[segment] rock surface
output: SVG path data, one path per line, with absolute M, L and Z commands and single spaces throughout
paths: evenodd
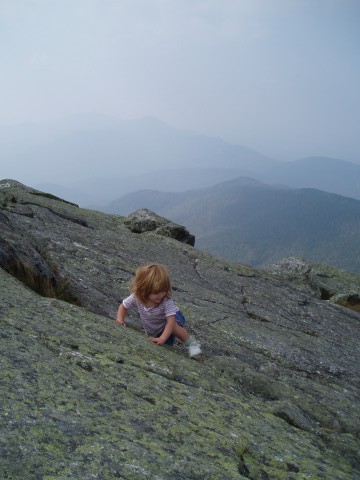
M 308 289 L 312 293 L 319 298 L 350 308 L 356 311 L 360 311 L 360 277 L 353 273 L 333 267 L 333 266 L 315 263 L 294 257 L 290 257 L 267 267 L 266 270 L 278 277 L 294 283 Z
M 2 180 L 0 184 L 0 231 L 1 417 L 1 478 L 22 480 L 89 479 L 288 479 L 359 479 L 359 313 L 317 298 L 309 290 L 262 271 L 217 259 L 190 246 L 152 232 L 142 235 L 132 233 L 125 224 L 126 218 L 82 209 L 11 180 Z M 174 284 L 174 299 L 186 315 L 188 330 L 201 340 L 204 355 L 199 361 L 191 360 L 179 342 L 172 348 L 160 347 L 148 342 L 134 315 L 130 316 L 127 329 L 121 328 L 113 320 L 119 303 L 128 293 L 128 282 L 139 264 L 158 261 L 167 265 Z
M 189 233 L 189 231 L 183 226 L 177 224 L 143 207 L 128 215 L 127 219 L 124 222 L 129 229 L 131 231 L 135 233 L 142 233 L 151 231 L 163 236 L 173 238 L 183 243 L 194 246 L 195 242 L 195 236 Z

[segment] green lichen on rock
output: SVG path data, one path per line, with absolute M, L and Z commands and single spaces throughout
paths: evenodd
M 190 246 L 150 232 L 145 235 L 131 234 L 122 217 L 82 209 L 46 196 L 31 195 L 31 189 L 9 180 L 8 192 L 17 197 L 17 208 L 0 208 L 0 237 L 5 242 L 18 240 L 29 267 L 35 269 L 37 260 L 42 259 L 49 275 L 64 279 L 67 291 L 76 299 L 76 304 L 54 297 L 43 296 L 0 267 L 0 333 L 1 479 L 31 480 L 148 479 L 272 479 L 352 480 L 360 475 L 358 450 L 359 314 L 317 298 L 308 290 L 265 272 L 223 261 L 202 253 Z M 152 261 L 166 263 L 174 283 L 174 298 L 186 315 L 189 330 L 201 340 L 204 353 L 199 361 L 190 360 L 183 345 L 178 343 L 172 348 L 157 346 L 148 341 L 135 316 L 131 315 L 126 330 L 113 321 L 118 304 L 128 292 L 128 283 L 138 265 Z M 34 216 L 23 215 L 25 205 L 33 210 Z

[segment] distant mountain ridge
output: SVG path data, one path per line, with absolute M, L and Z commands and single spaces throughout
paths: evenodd
M 32 177 L 37 183 L 59 183 L 68 187 L 75 182 L 90 178 L 106 177 L 119 179 L 132 175 L 159 170 L 183 168 L 233 168 L 245 170 L 257 171 L 277 162 L 261 154 L 243 146 L 230 144 L 221 139 L 197 133 L 184 131 L 174 128 L 154 118 L 144 118 L 136 120 L 123 121 L 102 116 L 88 115 L 73 118 L 63 122 L 55 122 L 45 125 L 28 125 L 17 127 L 0 127 L 0 144 L 4 173 L 11 172 L 14 165 L 22 165 L 22 176 Z
M 72 199 L 74 202 L 87 207 L 95 207 L 101 210 L 110 202 L 125 194 L 149 188 L 161 191 L 167 191 L 170 189 L 174 192 L 180 192 L 188 190 L 209 187 L 221 181 L 229 180 L 246 174 L 245 170 L 237 169 L 209 168 L 194 168 L 169 169 L 149 172 L 137 175 L 126 176 L 121 178 L 97 177 L 99 178 L 85 179 L 75 182 L 69 187 L 65 187 L 60 185 L 47 183 L 40 183 L 36 185 L 37 189 L 48 191 L 60 197 Z
M 260 173 L 255 175 L 255 177 L 267 183 L 274 183 L 287 185 L 300 188 L 313 188 L 354 198 L 360 200 L 360 165 L 334 158 L 316 156 L 301 159 L 291 162 L 287 162 L 272 166 Z
M 240 178 L 235 180 L 223 182 L 208 188 L 183 192 L 164 192 L 145 190 L 126 195 L 109 205 L 106 211 L 125 215 L 139 208 L 147 208 L 176 222 L 186 226 L 196 236 L 196 247 L 213 254 L 234 261 L 260 267 L 289 256 L 301 257 L 321 263 L 326 263 L 360 274 L 360 201 L 314 189 L 299 189 L 267 185 L 253 179 Z
M 280 162 L 245 146 L 231 144 L 221 139 L 194 132 L 177 129 L 158 119 L 149 117 L 127 120 L 96 113 L 86 113 L 47 123 L 0 126 L 1 174 L 6 177 L 15 177 L 32 186 L 72 200 L 84 207 L 98 208 L 127 193 L 148 188 L 164 191 L 182 191 L 207 187 L 220 182 L 244 176 L 252 177 L 265 183 L 277 185 L 281 184 L 301 188 L 314 188 L 360 200 L 360 164 L 328 157 L 313 157 L 287 162 Z
M 199 168 L 195 166 L 186 168 L 158 170 L 135 175 L 120 177 L 100 177 L 73 182 L 71 187 L 42 183 L 35 185 L 40 189 L 49 191 L 58 196 L 72 199 L 83 206 L 101 208 L 108 203 L 125 194 L 145 189 L 177 192 L 208 187 L 220 182 L 238 178 L 242 176 L 248 176 L 268 184 L 288 186 L 298 188 L 312 188 L 360 200 L 360 165 L 338 159 L 319 157 L 310 157 L 292 162 L 283 162 L 258 172 L 252 172 L 239 168 Z

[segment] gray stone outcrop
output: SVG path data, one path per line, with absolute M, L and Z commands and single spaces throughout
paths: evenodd
M 125 224 L 126 218 L 82 209 L 11 180 L 2 180 L 0 184 L 0 332 L 1 478 L 23 480 L 52 479 L 199 479 L 225 480 L 236 479 L 326 479 L 351 480 L 360 476 L 358 449 L 359 421 L 359 313 L 316 297 L 310 290 L 267 272 L 224 261 L 197 250 L 189 245 L 152 232 L 141 235 L 131 232 Z M 160 347 L 148 341 L 134 314 L 130 315 L 127 328 L 122 328 L 113 321 L 119 303 L 129 292 L 128 283 L 138 265 L 150 262 L 160 262 L 167 265 L 174 284 L 174 299 L 186 316 L 188 330 L 200 340 L 204 353 L 199 361 L 191 360 L 182 344 L 176 343 L 174 347 Z
M 143 207 L 128 215 L 124 223 L 132 232 L 136 233 L 153 232 L 163 236 L 172 238 L 186 244 L 193 246 L 195 245 L 195 236 L 189 233 L 189 231 L 184 227 L 158 215 L 154 212 Z
M 267 267 L 267 271 L 278 277 L 308 289 L 311 293 L 319 298 L 350 308 L 360 312 L 360 276 L 347 271 L 339 269 L 329 265 L 320 264 L 295 257 L 289 257 Z

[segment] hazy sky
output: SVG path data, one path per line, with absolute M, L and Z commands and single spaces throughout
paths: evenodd
M 353 161 L 360 159 L 360 53 L 360 0 L 0 0 L 0 125 L 31 121 L 47 121 L 80 112 L 99 112 L 125 119 L 153 115 L 175 127 L 218 136 L 281 159 L 294 159 L 309 155 L 326 155 Z

